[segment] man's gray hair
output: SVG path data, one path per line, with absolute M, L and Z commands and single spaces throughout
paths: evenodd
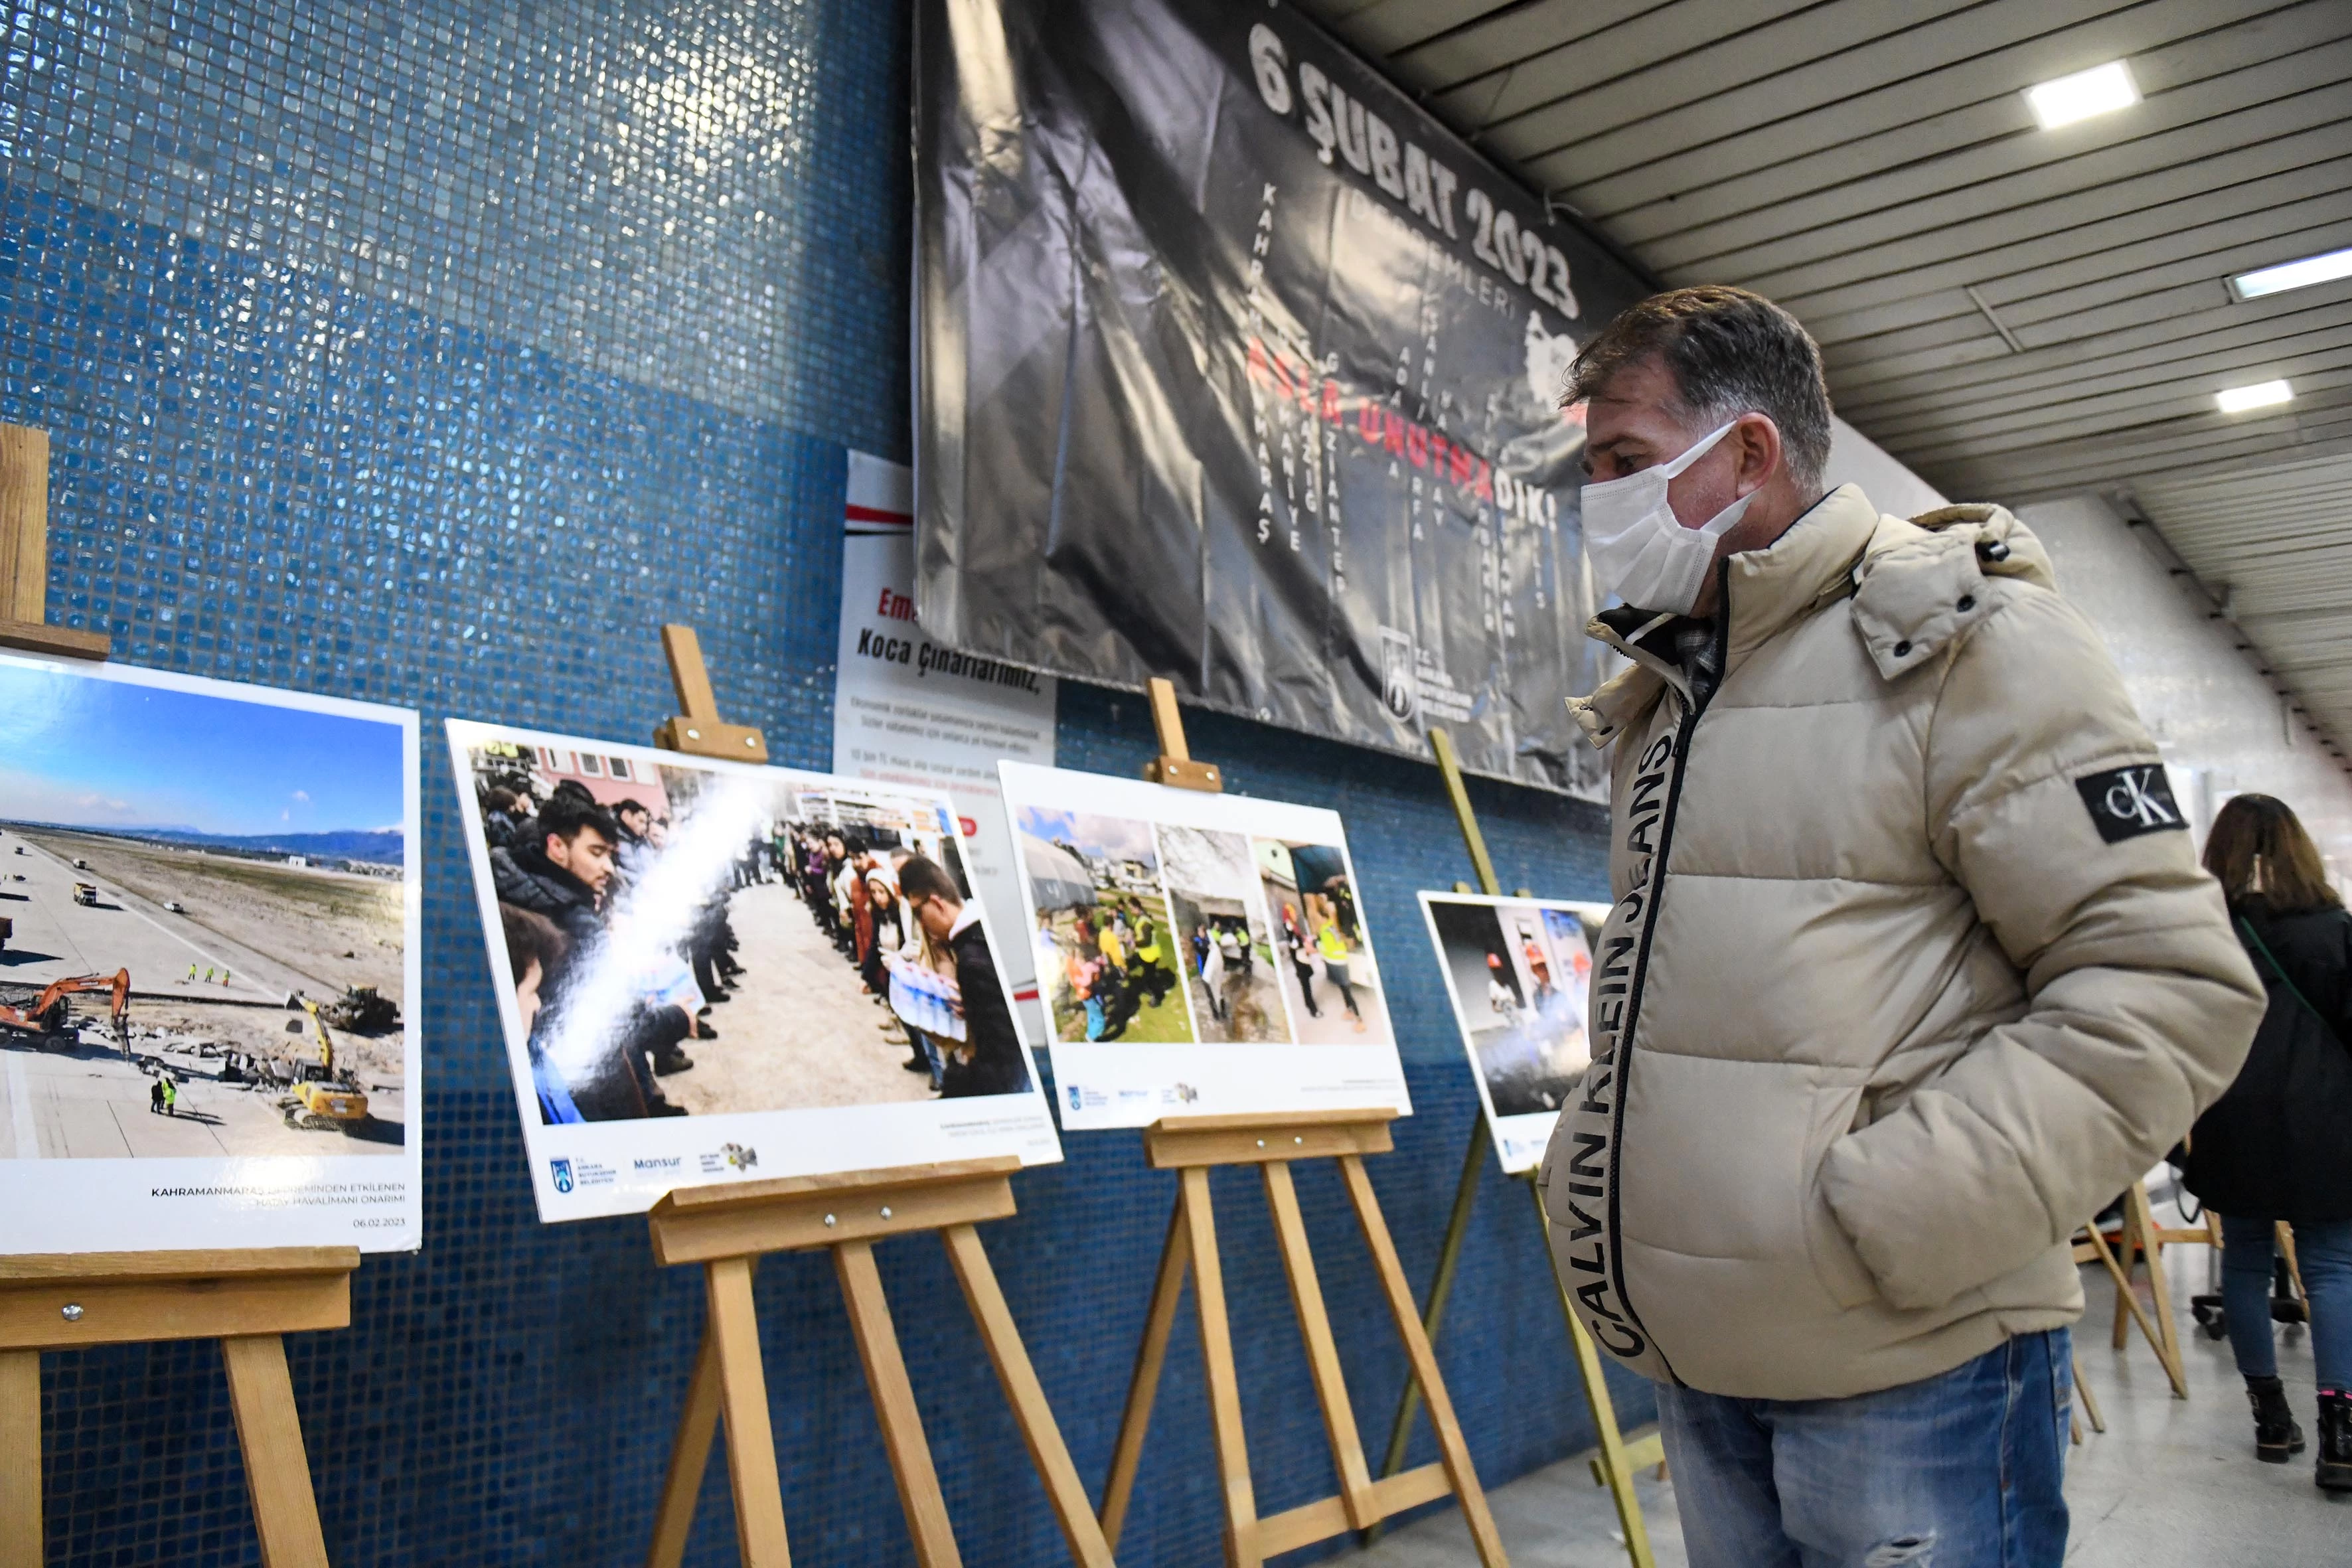
M 1785 464 L 1801 490 L 1818 491 L 1832 444 L 1831 407 L 1819 347 L 1792 315 L 1758 294 L 1733 287 L 1710 285 L 1675 289 L 1649 297 L 1622 311 L 1580 351 L 1572 367 L 1564 405 L 1590 400 L 1621 369 L 1656 355 L 1675 384 L 1686 425 L 1700 435 L 1752 411 L 1770 417 L 1781 434 Z

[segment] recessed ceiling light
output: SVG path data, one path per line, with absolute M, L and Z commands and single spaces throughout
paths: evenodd
M 2041 128 L 2051 130 L 2104 113 L 2126 108 L 2140 101 L 2140 95 L 2125 62 L 2116 60 L 2027 88 L 2024 94 Z
M 2216 395 L 2217 405 L 2222 413 L 2232 414 L 2284 404 L 2292 400 L 2293 393 L 2288 381 L 2282 379 L 2222 390 Z
M 2352 248 L 2346 248 L 2231 276 L 2227 282 L 2233 295 L 2241 301 L 2352 276 Z

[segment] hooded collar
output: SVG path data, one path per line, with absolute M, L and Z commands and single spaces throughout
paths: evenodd
M 2027 528 L 2004 509 L 1982 503 L 1943 507 L 1909 521 L 1883 517 L 1862 561 L 1854 569 L 1853 621 L 1880 675 L 1891 681 L 1931 661 L 1991 611 L 1992 598 L 1981 591 L 1986 577 L 2009 577 L 2052 590 L 2056 586 L 2047 552 Z
M 1726 678 L 1756 649 L 1822 603 L 1853 590 L 1852 574 L 1879 528 L 1880 515 L 1857 485 L 1845 483 L 1822 497 L 1768 547 L 1729 556 L 1724 563 L 1726 599 L 1718 613 L 1729 615 L 1724 672 Z
M 1858 487 L 1845 484 L 1827 494 L 1765 549 L 1735 554 L 1722 563 L 1728 621 L 1722 679 L 1727 680 L 1748 656 L 1820 605 L 1852 595 L 1855 626 L 1881 674 L 1891 681 L 1919 667 L 1990 611 L 1990 602 L 1975 592 L 1986 577 L 2007 577 L 2054 589 L 2051 561 L 2040 541 L 2006 509 L 1984 504 L 1950 505 L 1908 520 L 1880 516 Z M 1587 698 L 1569 700 L 1571 714 L 1596 746 L 1606 746 L 1645 715 L 1669 689 L 1690 704 L 1690 688 L 1674 655 L 1674 632 L 1683 619 L 1619 605 L 1594 616 L 1586 632 L 1633 662 Z

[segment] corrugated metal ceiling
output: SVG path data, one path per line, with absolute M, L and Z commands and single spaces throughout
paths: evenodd
M 2228 586 L 2237 624 L 2336 742 L 2352 745 L 2352 279 L 2240 304 L 2222 282 L 2232 272 L 2352 245 L 2352 4 L 2345 0 L 1301 0 L 1318 17 L 1528 185 L 1569 207 L 1670 284 L 1717 280 L 1758 289 L 1791 309 L 1822 342 L 1840 413 L 1949 495 L 2017 502 L 2091 489 L 2128 498 L 2210 587 Z M 2054 132 L 2037 128 L 2021 94 L 2027 86 L 2119 58 L 2127 60 L 2144 101 Z M 2277 377 L 2294 384 L 2291 405 L 2232 417 L 2215 410 L 2216 390 Z

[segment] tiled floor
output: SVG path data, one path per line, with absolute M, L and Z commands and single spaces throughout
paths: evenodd
M 2179 1246 L 2166 1249 L 2177 1309 L 2187 1343 L 2188 1401 L 2173 1400 L 2161 1368 L 2135 1330 L 2121 1352 L 2110 1348 L 2107 1333 L 2114 1297 L 2104 1272 L 2094 1267 L 2084 1274 L 2089 1310 L 2077 1333 L 2077 1353 L 2108 1427 L 2072 1451 L 2066 1489 L 2074 1514 L 2068 1568 L 2212 1568 L 2241 1563 L 2270 1568 L 2344 1568 L 2352 1563 L 2352 1496 L 2328 1498 L 2313 1487 L 2309 1453 L 2284 1466 L 2260 1465 L 2252 1458 L 2249 1412 L 2227 1346 L 2196 1332 L 2187 1307 L 2189 1294 L 2207 1291 L 2208 1248 Z M 1513 1568 L 1622 1568 L 1626 1560 L 1607 1493 L 1593 1486 L 1582 1457 L 1512 1481 L 1489 1496 Z M 1353 1568 L 1454 1568 L 1475 1563 L 1458 1513 L 1447 1510 L 1391 1534 L 1370 1550 L 1344 1560 Z M 1659 1483 L 1645 1472 L 1639 1484 L 1658 1568 L 1686 1568 L 1671 1481 Z M 2313 1370 L 2307 1333 L 2281 1330 L 2279 1363 L 2300 1423 L 2314 1427 Z

